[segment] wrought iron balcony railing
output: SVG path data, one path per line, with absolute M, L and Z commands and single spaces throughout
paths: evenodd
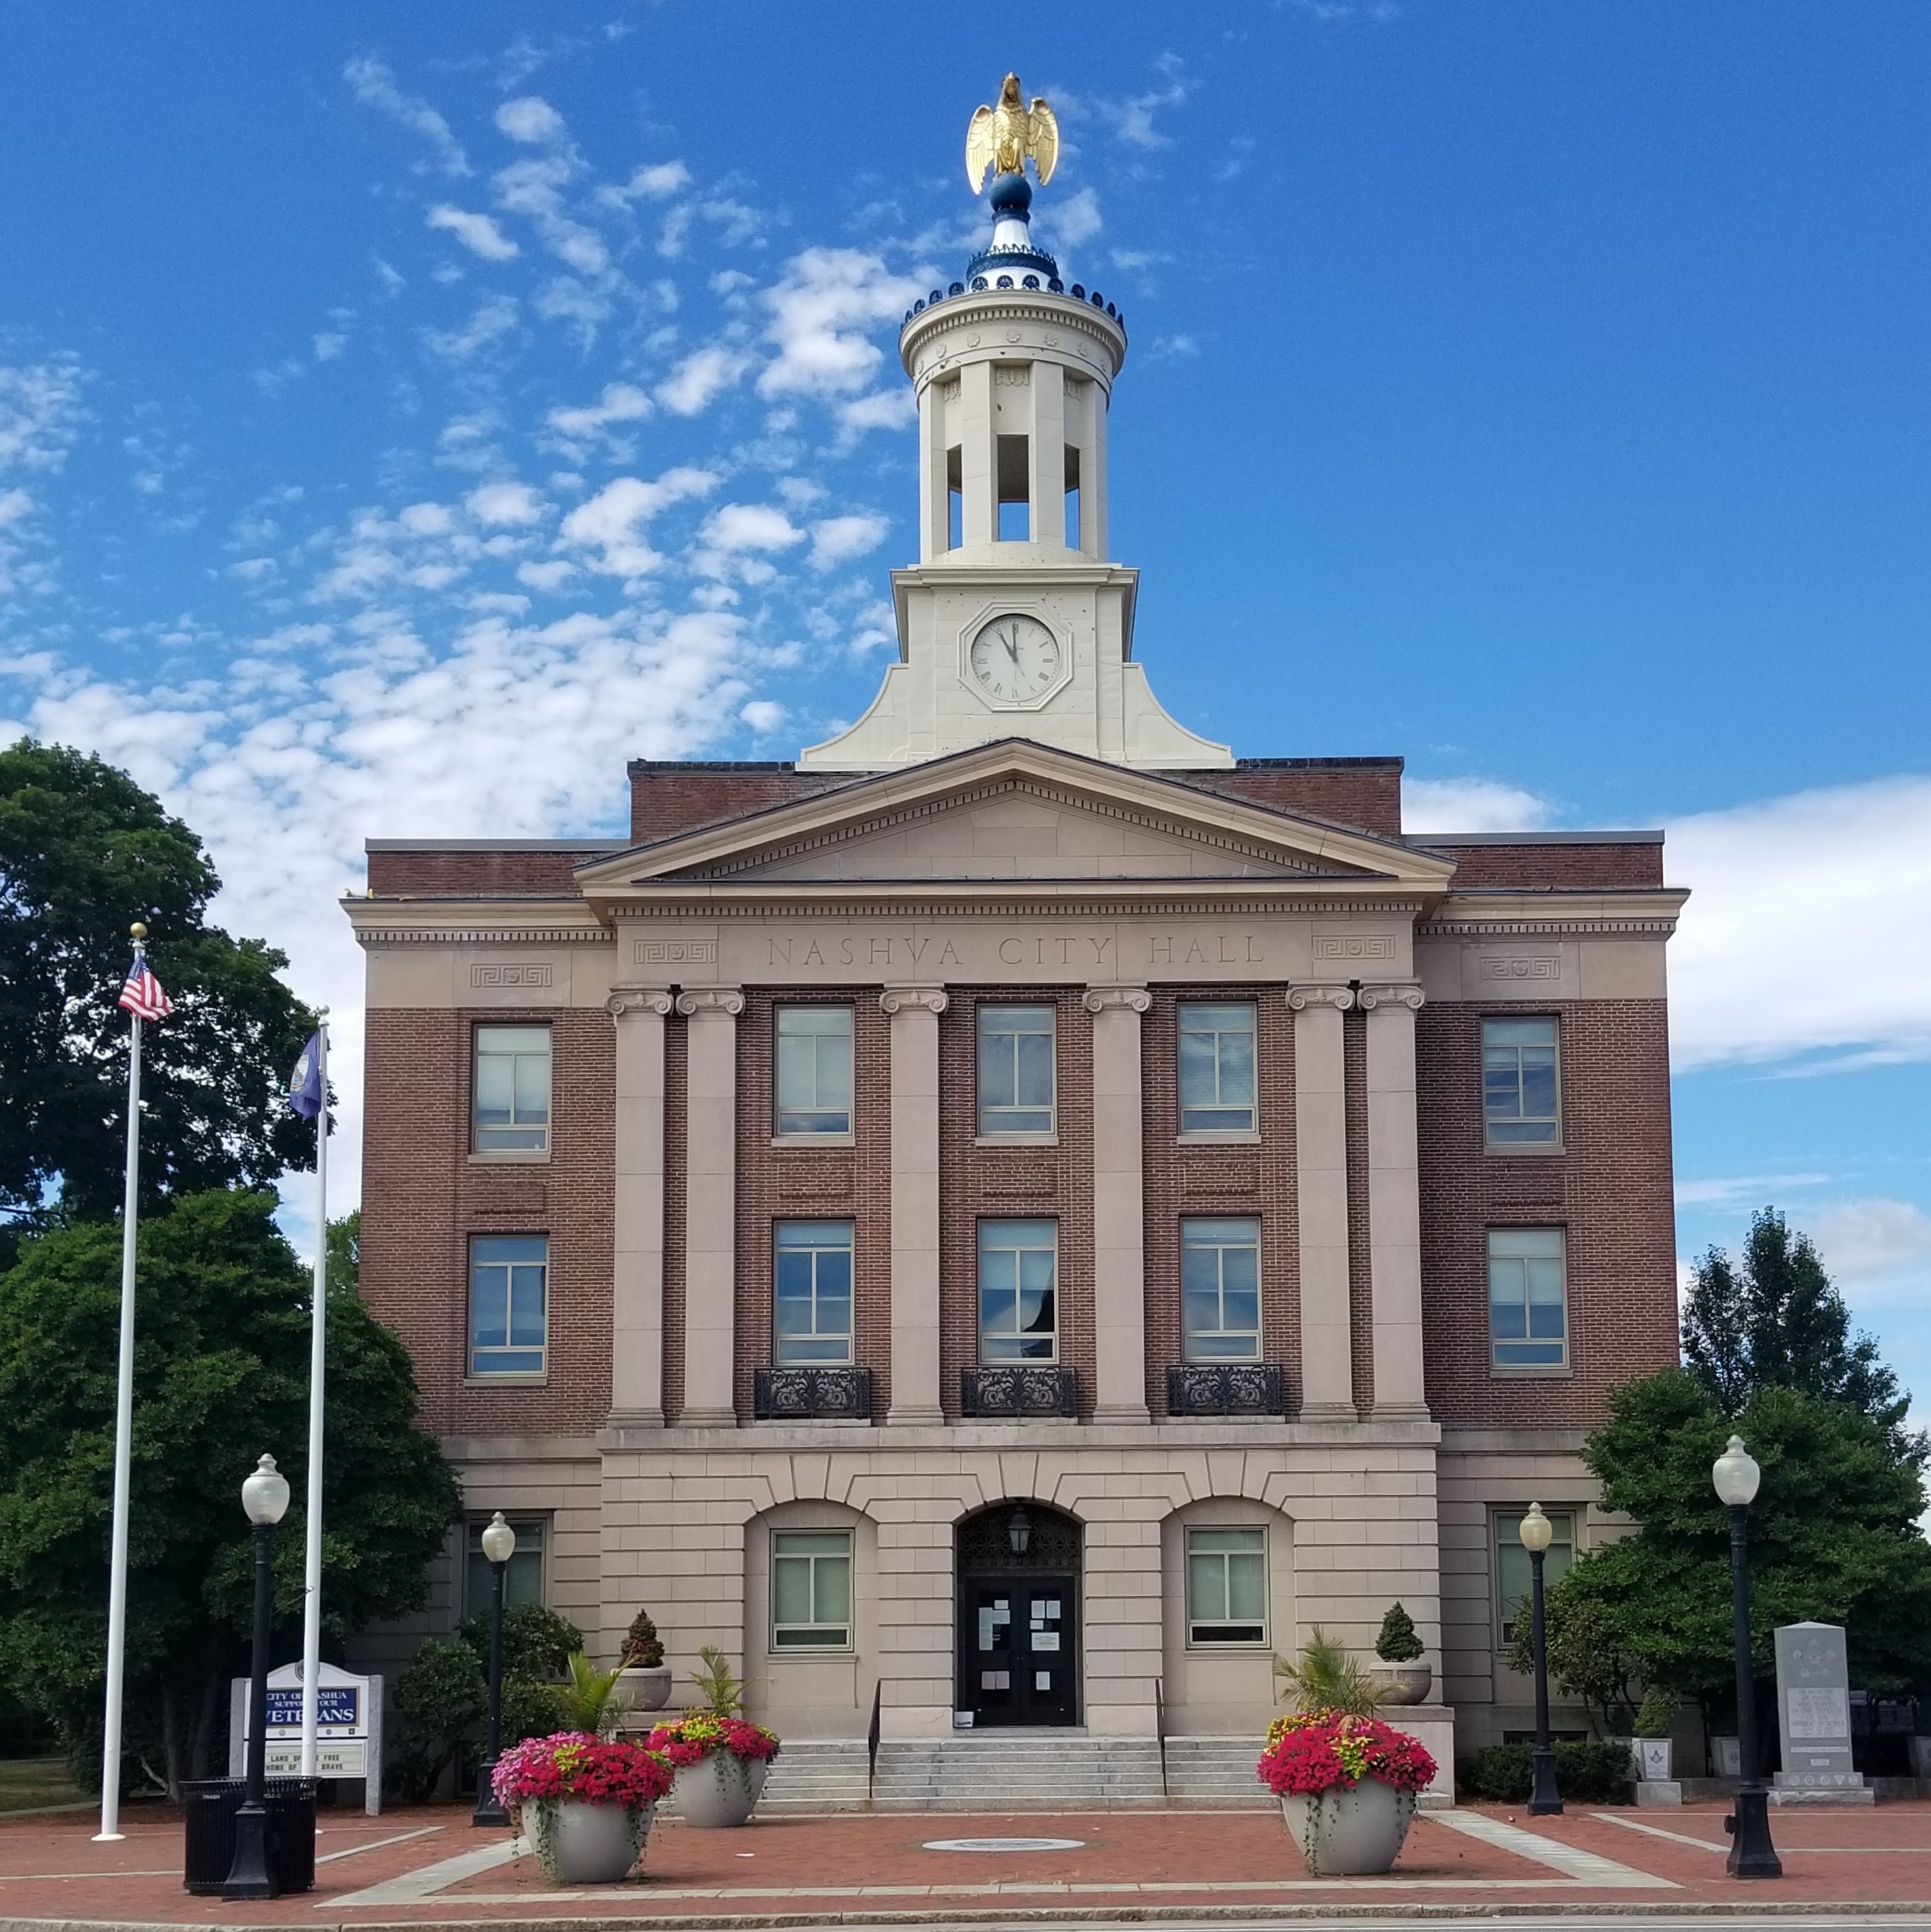
M 872 1375 L 869 1368 L 850 1365 L 819 1365 L 758 1367 L 754 1374 L 754 1415 L 756 1420 L 807 1420 L 843 1418 L 869 1421 L 872 1411 Z
M 1285 1406 L 1285 1378 L 1281 1364 L 1264 1363 L 1177 1364 L 1167 1369 L 1167 1409 L 1173 1416 L 1283 1416 Z
M 1009 1364 L 966 1367 L 962 1370 L 962 1412 L 966 1417 L 987 1418 L 1072 1418 L 1077 1414 L 1078 1381 L 1077 1371 L 1071 1367 L 1044 1365 Z

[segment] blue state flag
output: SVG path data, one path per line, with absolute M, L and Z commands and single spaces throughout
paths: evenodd
M 297 1062 L 290 1079 L 288 1091 L 289 1104 L 299 1115 L 312 1119 L 321 1112 L 324 1102 L 320 1034 L 318 1030 L 306 1044 Z

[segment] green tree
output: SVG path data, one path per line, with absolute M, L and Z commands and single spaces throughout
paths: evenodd
M 1741 1433 L 1764 1474 L 1749 1518 L 1754 1657 L 1760 1675 L 1773 1670 L 1773 1633 L 1779 1624 L 1812 1619 L 1844 1626 L 1854 1681 L 1874 1690 L 1896 1690 L 1924 1682 L 1931 1670 L 1931 1550 L 1917 1526 L 1926 1504 L 1916 1448 L 1859 1407 L 1773 1383 L 1728 1414 L 1694 1374 L 1673 1369 L 1626 1384 L 1611 1397 L 1609 1419 L 1585 1444 L 1584 1459 L 1601 1484 L 1603 1504 L 1638 1520 L 1638 1532 L 1581 1557 L 1549 1594 L 1553 1620 L 1580 1619 L 1617 1658 L 1632 1660 L 1642 1681 L 1698 1702 L 1710 1724 L 1734 1694 L 1727 1514 L 1713 1490 L 1710 1469 L 1733 1429 Z
M 1785 1387 L 1853 1406 L 1894 1432 L 1899 1430 L 1910 1402 L 1869 1334 L 1851 1335 L 1849 1312 L 1806 1234 L 1791 1232 L 1781 1213 L 1767 1208 L 1752 1216 L 1740 1267 L 1722 1250 L 1712 1246 L 1698 1264 L 1683 1315 L 1684 1362 L 1695 1380 L 1725 1412 L 1734 1415 L 1763 1389 Z
M 0 750 L 0 1222 L 42 1223 L 50 1198 L 71 1218 L 110 1214 L 122 1199 L 128 1024 L 116 1006 L 130 957 L 128 926 L 138 919 L 150 926 L 149 956 L 176 1010 L 144 1034 L 142 1184 L 147 1200 L 239 1184 L 263 1185 L 311 1158 L 312 1130 L 285 1106 L 284 1082 L 315 1019 L 277 976 L 287 958 L 258 940 L 236 940 L 206 920 L 206 908 L 221 884 L 197 836 L 124 772 L 94 757 L 24 740 Z M 14 1228 L 0 1266 L 8 1264 L 21 1228 Z
M 253 1562 L 239 1485 L 263 1450 L 275 1455 L 293 1496 L 276 1540 L 278 1647 L 287 1655 L 298 1642 L 303 1566 L 311 1277 L 274 1225 L 272 1195 L 221 1191 L 183 1198 L 142 1222 L 140 1235 L 127 1654 L 129 1742 L 170 1787 L 206 1769 L 229 1676 L 245 1666 Z M 121 1234 L 113 1224 L 85 1222 L 32 1238 L 0 1282 L 0 1676 L 51 1717 L 82 1766 L 98 1742 L 104 1650 Z M 461 1513 L 459 1487 L 436 1441 L 416 1426 L 419 1399 L 406 1351 L 348 1290 L 336 1290 L 329 1304 L 323 1604 L 329 1648 L 373 1618 L 406 1614 L 425 1598 L 427 1564 Z

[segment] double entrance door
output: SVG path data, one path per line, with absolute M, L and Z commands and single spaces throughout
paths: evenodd
M 973 1712 L 975 1726 L 1074 1724 L 1077 1722 L 1078 1641 L 1074 1577 L 1014 1570 L 961 1580 L 957 1708 Z

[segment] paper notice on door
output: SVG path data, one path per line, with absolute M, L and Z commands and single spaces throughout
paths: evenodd
M 1035 1690 L 1040 1692 L 1050 1692 L 1052 1687 L 1050 1671 L 1039 1671 L 1035 1673 Z
M 1047 1600 L 1044 1606 L 1045 1618 L 1048 1621 L 1059 1621 L 1061 1613 L 1061 1604 L 1058 1599 Z
M 998 1627 L 996 1610 L 982 1606 L 978 1612 L 979 1648 L 982 1652 L 991 1651 L 996 1647 L 995 1634 Z
M 1035 1629 L 1031 1634 L 1031 1647 L 1035 1652 L 1056 1652 L 1060 1649 L 1060 1636 L 1059 1632 Z
M 1011 1685 L 1011 1672 L 1005 1670 L 985 1670 L 981 1672 L 981 1690 L 1008 1690 Z

